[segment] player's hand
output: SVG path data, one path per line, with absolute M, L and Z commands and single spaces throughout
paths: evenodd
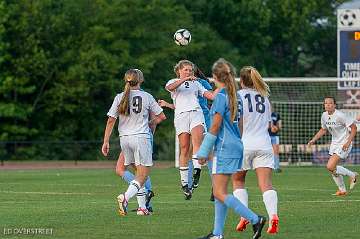
M 109 152 L 109 142 L 104 142 L 102 146 L 102 154 L 105 156 L 107 156 Z
M 167 107 L 167 102 L 163 100 L 159 99 L 161 100 L 158 100 L 158 104 L 162 107 Z
M 359 114 L 356 118 L 357 121 L 360 121 L 360 116 Z
M 207 162 L 206 158 L 199 158 L 198 161 L 200 165 L 202 165 L 206 164 L 206 160 Z
M 278 127 L 274 125 L 272 126 L 271 127 L 271 132 L 275 133 L 278 132 Z
M 313 145 L 315 144 L 315 140 L 311 139 L 308 143 L 308 146 Z
M 350 143 L 351 142 L 349 142 L 345 143 L 342 147 L 343 151 L 347 151 L 349 149 Z

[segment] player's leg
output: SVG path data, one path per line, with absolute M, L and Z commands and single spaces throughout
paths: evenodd
M 274 154 L 273 158 L 274 156 L 274 171 L 277 172 L 281 172 L 280 166 L 279 151 L 279 136 L 275 136 L 271 137 L 272 139 L 272 145 Z
M 188 162 L 189 147 L 190 139 L 190 134 L 186 133 L 182 133 L 178 136 L 180 148 L 179 165 L 180 176 L 182 189 L 185 196 L 186 201 L 187 200 L 191 199 L 191 190 L 189 187 L 188 182 L 189 184 L 188 177 L 188 169 L 189 171 Z
M 233 190 L 233 195 L 247 207 L 248 207 L 248 195 L 247 191 L 245 187 L 245 180 L 247 172 L 247 170 L 241 170 L 243 171 L 239 171 L 232 176 Z M 239 222 L 237 226 L 236 225 L 236 230 L 240 232 L 245 230 L 247 225 L 248 223 L 249 225 L 249 221 L 243 217 L 241 217 Z
M 124 165 L 125 159 L 124 154 L 122 151 L 119 155 L 116 166 L 116 168 L 115 170 L 117 175 L 119 176 L 128 183 L 130 183 L 135 177 L 133 173 L 128 170 L 127 171 L 127 167 Z
M 269 216 L 269 227 L 267 231 L 267 232 L 271 234 L 279 232 L 278 231 L 278 226 L 279 222 L 278 213 L 278 199 L 277 192 L 273 189 L 272 184 L 272 168 L 264 167 L 259 167 L 255 169 L 257 177 L 259 187 L 263 195 L 263 201 L 264 203 Z
M 203 124 L 200 124 L 192 128 L 191 129 L 191 135 L 192 143 L 193 151 L 192 149 L 193 154 L 193 158 L 192 156 L 194 168 L 193 179 L 193 188 L 197 188 L 199 184 L 201 173 L 201 166 L 198 162 L 196 155 L 196 153 L 199 149 L 203 139 L 204 128 Z M 202 117 L 203 117 L 202 113 L 200 113 Z
M 338 187 L 338 189 L 336 193 L 334 194 L 337 196 L 342 196 L 346 195 L 346 191 L 347 192 L 343 177 L 345 175 L 348 173 L 347 170 L 343 170 L 346 168 L 339 166 L 337 166 L 341 159 L 339 155 L 335 153 L 333 153 L 330 157 L 326 166 L 328 170 L 331 174 L 334 181 Z
M 189 188 L 193 190 L 193 178 L 194 164 L 192 158 L 192 147 L 191 140 L 191 136 L 190 134 L 190 138 L 189 142 L 190 140 L 188 155 L 188 165 L 189 169 L 188 174 L 188 184 Z

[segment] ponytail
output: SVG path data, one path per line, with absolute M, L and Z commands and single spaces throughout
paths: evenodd
M 235 69 L 231 63 L 222 58 L 221 58 L 215 62 L 212 68 L 212 73 L 216 76 L 217 80 L 224 83 L 228 94 L 229 100 L 229 108 L 231 116 L 230 117 L 232 121 L 235 121 L 237 114 L 238 108 L 238 104 L 236 92 L 237 90 L 235 82 Z
M 130 113 L 130 93 L 131 87 L 133 87 L 144 81 L 143 73 L 138 69 L 131 69 L 126 72 L 124 77 L 125 85 L 123 92 L 123 96 L 120 103 L 118 107 L 118 111 L 120 115 L 123 115 L 128 116 Z
M 270 91 L 269 87 L 265 81 L 262 78 L 260 74 L 255 68 L 250 66 L 246 66 L 241 69 L 240 74 L 240 78 L 244 86 L 255 89 L 256 91 L 260 93 L 260 95 L 264 97 L 268 97 L 270 95 Z
M 122 115 L 128 116 L 129 114 L 129 110 L 130 92 L 130 83 L 126 81 L 123 93 L 123 96 L 121 100 L 120 104 L 118 108 L 119 114 Z

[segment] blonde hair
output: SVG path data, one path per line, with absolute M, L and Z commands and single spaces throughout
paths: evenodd
M 234 66 L 229 62 L 222 58 L 220 58 L 213 64 L 212 69 L 212 74 L 216 76 L 216 79 L 220 82 L 224 83 L 229 97 L 229 107 L 231 115 L 231 120 L 234 121 L 237 115 L 238 109 L 238 103 L 236 95 L 237 87 L 236 89 L 235 78 L 235 71 L 236 73 Z
M 259 72 L 254 67 L 250 66 L 244 66 L 240 71 L 240 80 L 242 81 L 243 85 L 249 88 L 252 88 L 259 92 L 261 96 L 266 97 L 270 96 L 270 91 L 269 87 L 265 81 L 262 78 Z
M 179 70 L 183 68 L 185 65 L 189 65 L 191 66 L 193 71 L 194 71 L 195 66 L 191 61 L 187 60 L 180 60 L 174 67 L 174 71 L 178 78 L 180 76 L 179 74 Z
M 128 116 L 130 113 L 129 107 L 130 97 L 130 88 L 135 86 L 140 83 L 144 81 L 143 73 L 138 69 L 130 69 L 125 73 L 124 78 L 125 84 L 123 92 L 123 96 L 120 103 L 118 107 L 118 111 L 120 115 L 123 115 Z

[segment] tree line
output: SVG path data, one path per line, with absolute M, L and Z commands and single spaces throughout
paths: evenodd
M 86 155 L 86 159 L 98 158 L 99 145 L 95 144 L 82 152 L 74 154 L 74 148 L 68 148 L 68 144 L 60 146 L 58 150 L 49 150 L 49 146 L 30 142 L 55 142 L 102 141 L 107 111 L 115 95 L 123 90 L 122 76 L 128 68 L 140 68 L 146 77 L 143 87 L 157 98 L 170 100 L 169 93 L 164 90 L 165 82 L 174 77 L 173 66 L 180 59 L 190 59 L 209 76 L 211 72 L 211 64 L 220 57 L 226 58 L 239 68 L 244 65 L 253 65 L 265 76 L 336 76 L 336 7 L 344 1 L 324 0 L 313 1 L 301 0 L 197 0 L 168 1 L 152 0 L 0 0 L 0 143 L 0 158 L 5 159 L 66 159 Z M 168 120 L 158 127 L 155 139 L 157 159 L 172 159 L 174 132 L 171 111 L 165 110 Z M 173 33 L 180 28 L 187 28 L 192 34 L 192 41 L 187 47 L 179 47 L 173 41 Z

